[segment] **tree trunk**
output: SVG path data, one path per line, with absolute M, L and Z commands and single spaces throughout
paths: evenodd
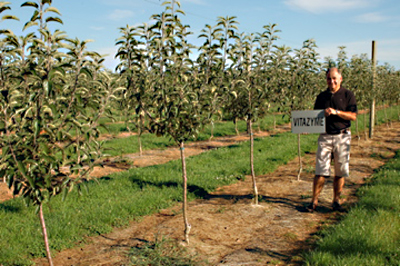
M 141 136 L 142 132 L 141 131 L 140 123 L 138 123 L 138 140 L 139 152 L 139 156 L 142 156 L 142 151 Z M 130 120 L 129 122 L 128 120 L 127 125 L 127 129 L 130 136 L 132 132 L 131 126 L 130 128 L 129 124 Z M 134 122 L 133 120 L 132 122 Z
M 44 240 L 46 252 L 47 258 L 50 266 L 53 266 L 53 263 L 49 246 L 48 236 L 43 213 L 43 208 L 42 203 L 40 203 L 39 208 L 39 217 L 42 229 L 42 232 Z
M 356 119 L 355 124 L 356 129 L 356 133 L 358 144 L 359 147 L 360 145 L 360 138 L 361 138 L 359 134 L 359 124 L 358 119 Z
M 143 122 L 144 116 L 143 118 L 142 112 L 139 116 L 139 121 L 138 134 L 138 138 L 139 152 L 139 156 L 142 156 L 142 147 L 141 138 L 143 125 L 144 121 Z
M 299 169 L 298 173 L 297 180 L 300 181 L 300 177 L 302 172 L 302 168 L 301 151 L 301 141 L 300 134 L 297 134 L 298 151 L 299 165 Z
M 370 115 L 369 133 L 369 138 L 372 139 L 373 137 L 374 129 L 376 120 L 375 117 L 375 99 L 373 99 L 371 104 Z
M 236 117 L 235 116 L 234 121 L 236 135 L 239 135 L 238 125 L 238 121 Z
M 141 136 L 141 132 L 139 132 L 138 136 L 138 140 L 139 152 L 139 156 L 142 156 L 142 151 Z M 141 131 L 140 128 L 139 131 Z
M 367 119 L 367 114 L 365 114 L 364 117 L 364 126 L 365 140 L 368 140 L 368 134 Z
M 385 119 L 386 124 L 389 129 L 389 118 L 387 112 L 387 107 L 386 109 L 385 104 L 383 104 L 384 113 Z
M 189 245 L 189 234 L 191 227 L 192 226 L 188 223 L 187 204 L 187 179 L 186 166 L 184 150 L 184 144 L 182 141 L 180 144 L 180 149 L 182 165 L 182 169 L 183 187 L 183 203 L 182 207 L 184 223 L 185 228 L 184 231 L 185 242 Z
M 214 123 L 211 119 L 210 125 L 211 123 L 211 132 L 209 140 L 213 139 L 214 135 L 213 137 L 214 129 Z
M 398 120 L 400 120 L 400 108 L 398 108 L 399 104 L 398 102 L 397 107 L 397 112 Z
M 391 119 L 391 128 L 393 125 L 393 121 L 395 121 L 395 112 L 394 108 L 397 108 L 396 104 L 394 101 L 393 104 L 391 107 L 391 112 L 390 110 L 391 116 L 390 115 Z
M 258 205 L 258 192 L 256 183 L 256 179 L 254 169 L 254 157 L 253 153 L 254 149 L 254 137 L 252 128 L 252 124 L 251 119 L 248 119 L 248 131 L 250 138 L 250 166 L 252 179 L 253 185 L 254 203 L 256 205 Z

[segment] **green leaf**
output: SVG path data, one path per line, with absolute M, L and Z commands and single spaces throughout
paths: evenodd
M 49 22 L 57 22 L 61 24 L 63 24 L 63 22 L 60 18 L 56 17 L 49 17 L 44 21 Z
M 35 10 L 30 20 L 31 21 L 33 22 L 34 21 L 38 20 L 40 18 L 40 14 L 39 11 Z
M 40 130 L 41 129 L 40 124 L 40 120 L 36 119 L 34 122 L 34 133 L 35 137 L 39 136 Z
M 30 21 L 26 23 L 23 28 L 23 31 L 32 26 L 37 26 L 38 24 L 38 23 L 34 21 Z
M 6 10 L 11 10 L 11 9 L 8 5 L 11 3 L 9 2 L 0 2 L 0 13 L 1 13 Z
M 8 188 L 12 188 L 12 187 L 14 183 L 14 176 L 15 175 L 11 174 L 3 177 L 7 178 L 6 179 Z
M 57 14 L 61 16 L 61 14 L 57 8 L 53 7 L 49 7 L 44 11 L 47 12 L 52 12 Z
M 13 15 L 5 15 L 0 19 L 3 20 L 10 20 L 10 19 L 19 21 L 19 18 Z
M 62 194 L 62 201 L 66 201 L 65 200 L 67 197 L 68 193 L 68 189 L 63 189 Z
M 22 173 L 23 177 L 27 178 L 30 185 L 34 190 L 36 187 L 36 185 L 33 180 L 29 175 L 27 175 L 26 169 L 24 165 L 21 161 L 18 161 L 17 164 L 18 170 Z
M 37 3 L 28 1 L 26 2 L 22 4 L 21 3 L 21 7 L 30 6 L 28 7 L 33 7 L 37 9 L 39 8 L 39 5 Z
M 11 31 L 7 29 L 0 29 L 0 34 L 13 34 L 12 31 Z
M 92 79 L 93 77 L 92 72 L 87 68 L 85 67 L 80 70 L 80 74 L 83 74 L 88 75 L 86 76 Z

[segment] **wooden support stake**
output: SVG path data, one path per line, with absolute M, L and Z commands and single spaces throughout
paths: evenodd
M 371 102 L 370 113 L 369 138 L 371 139 L 373 138 L 373 134 L 375 122 L 375 91 L 376 67 L 376 42 L 374 41 L 372 41 L 372 92 L 373 98 Z

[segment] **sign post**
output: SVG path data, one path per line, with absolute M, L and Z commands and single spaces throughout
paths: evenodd
M 326 133 L 325 123 L 325 119 L 324 110 L 308 110 L 306 111 L 292 111 L 292 124 L 291 122 L 292 129 L 292 133 L 298 133 L 296 134 L 305 133 Z
M 324 110 L 308 110 L 306 111 L 292 111 L 291 115 L 292 119 L 292 124 L 291 122 L 292 129 L 292 133 L 297 133 L 298 145 L 299 171 L 297 178 L 299 182 L 302 169 L 301 152 L 300 137 L 301 133 L 326 133 L 325 123 L 325 119 Z

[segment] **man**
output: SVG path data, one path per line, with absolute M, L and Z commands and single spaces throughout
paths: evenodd
M 326 117 L 326 133 L 321 134 L 318 139 L 318 148 L 316 156 L 316 165 L 315 176 L 313 184 L 313 195 L 311 204 L 306 209 L 312 213 L 316 208 L 318 204 L 318 198 L 325 182 L 325 178 L 330 176 L 331 155 L 333 156 L 335 173 L 333 184 L 334 195 L 333 196 L 333 210 L 340 211 L 344 211 L 339 201 L 341 193 L 345 182 L 344 178 L 349 176 L 350 143 L 351 139 L 350 127 L 352 121 L 356 120 L 357 112 L 357 106 L 355 97 L 353 93 L 341 86 L 342 80 L 342 76 L 340 70 L 336 68 L 329 68 L 326 74 L 328 89 L 319 94 L 314 105 L 314 109 L 323 109 Z

